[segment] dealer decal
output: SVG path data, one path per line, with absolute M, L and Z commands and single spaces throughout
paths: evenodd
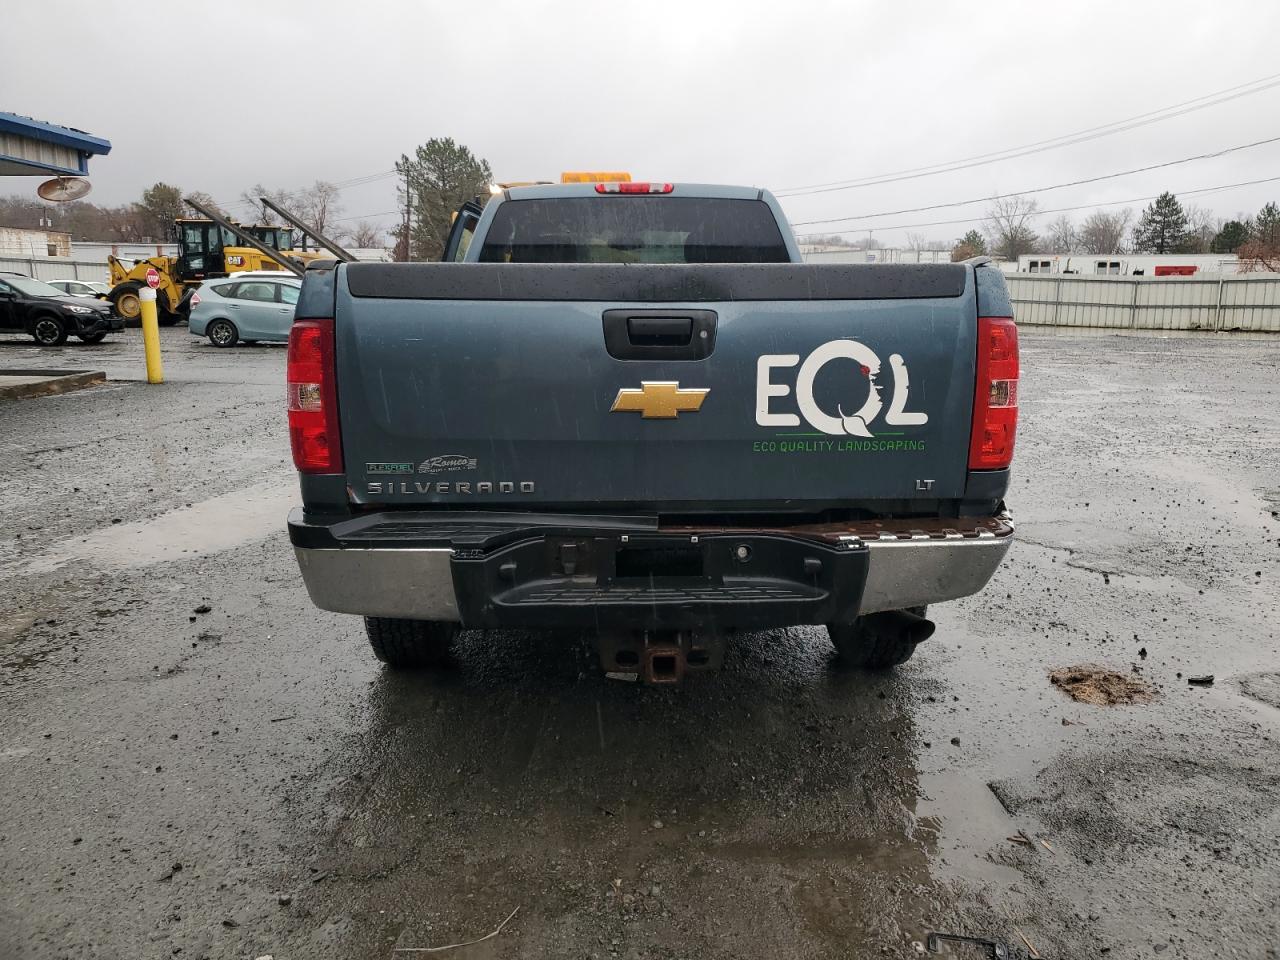
M 802 421 L 823 434 L 839 437 L 857 437 L 876 440 L 870 426 L 883 413 L 883 423 L 892 426 L 921 426 L 928 423 L 928 414 L 909 410 L 909 375 L 905 360 L 896 352 L 888 357 L 893 379 L 892 395 L 886 412 L 878 379 L 882 368 L 880 357 L 868 346 L 852 339 L 840 339 L 820 345 L 802 361 L 798 354 L 762 355 L 757 359 L 756 422 L 761 427 L 799 427 Z M 830 362 L 839 358 L 857 363 L 867 388 L 867 398 L 856 411 L 847 414 L 840 404 L 834 412 L 821 409 L 814 395 L 814 384 L 820 371 Z M 862 449 L 914 449 L 925 445 L 922 441 L 897 441 L 876 446 L 868 445 Z M 798 366 L 793 386 L 783 382 L 777 371 Z M 850 441 L 847 449 L 857 449 Z

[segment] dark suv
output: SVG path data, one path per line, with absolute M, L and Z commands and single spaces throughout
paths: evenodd
M 32 336 L 40 345 L 55 346 L 65 343 L 69 335 L 74 335 L 86 343 L 99 343 L 111 331 L 123 329 L 124 321 L 117 316 L 109 303 L 67 295 L 53 286 L 20 274 L 0 271 L 0 332 L 24 332 Z

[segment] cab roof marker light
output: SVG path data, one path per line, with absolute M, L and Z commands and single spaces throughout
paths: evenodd
M 631 180 L 631 175 L 624 171 L 566 171 L 561 174 L 560 183 L 627 182 Z
M 630 182 L 612 182 L 608 183 L 596 183 L 595 188 L 596 192 L 602 194 L 671 194 L 674 190 L 674 184 L 670 183 Z

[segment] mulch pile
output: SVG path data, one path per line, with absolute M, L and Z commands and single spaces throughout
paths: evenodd
M 1139 677 L 1123 675 L 1094 664 L 1083 664 L 1053 670 L 1049 675 L 1050 681 L 1076 701 L 1093 705 L 1107 706 L 1114 705 L 1134 705 L 1150 703 L 1157 698 L 1159 692 Z

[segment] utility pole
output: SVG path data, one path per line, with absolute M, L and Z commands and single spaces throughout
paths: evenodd
M 406 207 L 403 233 L 404 243 L 404 261 L 408 263 L 411 259 L 411 220 L 412 198 L 409 169 L 406 164 L 405 171 L 405 181 Z

